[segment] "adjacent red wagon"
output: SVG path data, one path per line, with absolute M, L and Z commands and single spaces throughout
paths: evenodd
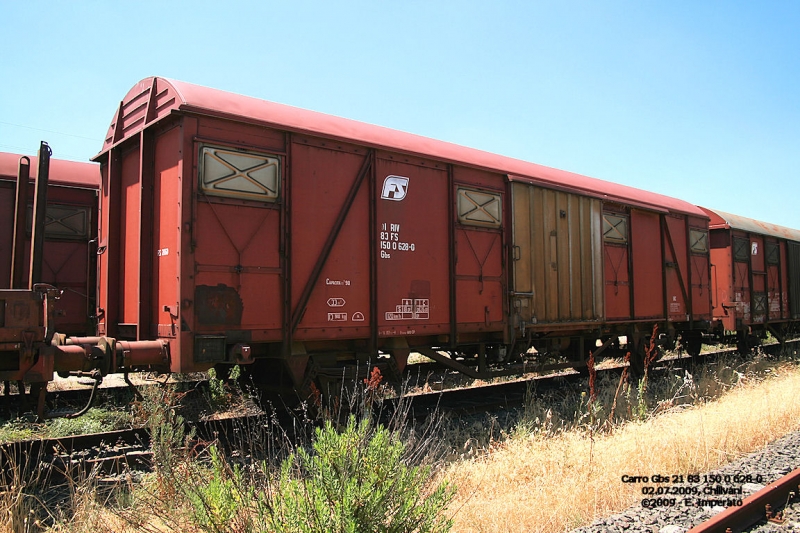
M 102 170 L 98 299 L 99 334 L 128 342 L 160 341 L 168 348 L 170 370 L 184 372 L 218 364 L 249 363 L 264 380 L 301 388 L 322 377 L 346 374 L 352 362 L 381 361 L 389 372 L 402 370 L 410 351 L 419 351 L 472 375 L 487 375 L 486 364 L 526 354 L 540 365 L 582 365 L 588 351 L 616 343 L 622 334 L 637 354 L 656 326 L 661 341 L 671 342 L 680 334 L 697 341 L 711 319 L 708 216 L 695 206 L 673 198 L 396 131 L 163 78 L 145 78 L 122 101 L 97 160 Z
M 45 237 L 41 282 L 52 285 L 61 290 L 61 294 L 54 307 L 55 327 L 62 333 L 73 335 L 93 334 L 95 325 L 90 318 L 95 313 L 95 248 L 92 242 L 97 233 L 97 204 L 100 175 L 99 165 L 95 164 L 51 159 L 45 223 Z M 0 289 L 10 288 L 16 185 L 21 154 L 0 153 Z M 37 177 L 38 159 L 32 155 L 29 159 L 30 177 L 26 238 L 23 256 L 21 278 L 27 280 L 30 266 L 30 242 L 34 181 Z
M 716 210 L 703 208 L 711 220 L 711 247 L 714 316 L 718 336 L 738 342 L 740 349 L 745 350 L 750 348 L 769 331 L 781 340 L 796 329 L 797 321 L 800 317 L 800 231 Z

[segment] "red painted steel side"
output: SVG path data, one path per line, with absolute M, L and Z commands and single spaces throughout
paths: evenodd
M 448 205 L 450 196 L 447 173 L 443 167 L 435 168 L 379 157 L 377 164 L 377 184 L 380 196 L 377 208 L 377 219 L 381 245 L 378 260 L 378 281 L 381 289 L 378 294 L 378 335 L 383 337 L 448 334 L 450 321 L 449 266 L 448 248 L 450 223 L 447 210 L 440 207 Z M 391 179 L 407 179 L 405 189 L 395 193 L 390 184 Z
M 708 256 L 690 252 L 689 229 L 707 229 L 707 218 L 698 208 L 671 198 L 386 129 L 159 78 L 151 78 L 134 87 L 121 104 L 102 151 L 101 245 L 105 247 L 99 258 L 99 333 L 123 340 L 163 340 L 169 344 L 172 371 L 185 372 L 232 360 L 231 345 L 253 343 L 256 358 L 293 356 L 304 365 L 306 354 L 334 365 L 336 357 L 421 346 L 451 346 L 483 342 L 512 343 L 518 333 L 510 323 L 509 270 L 512 213 L 509 181 L 597 198 L 618 205 L 629 215 L 631 242 L 618 250 L 606 246 L 607 319 L 620 323 L 669 320 L 684 323 L 709 319 Z M 460 221 L 457 207 L 463 189 L 474 190 L 501 207 L 484 224 Z M 280 170 L 270 196 L 259 196 L 257 180 L 250 175 L 248 157 L 261 158 Z M 600 270 L 592 258 L 573 250 L 576 264 L 564 262 L 559 277 Z M 204 167 L 246 184 L 238 193 L 200 180 Z M 559 335 L 580 334 L 588 325 L 559 321 Z M 561 221 L 568 206 L 553 205 L 552 216 Z M 553 326 L 534 322 L 526 326 L 546 334 Z M 569 295 L 557 294 L 559 307 L 571 306 Z M 571 236 L 567 232 L 557 246 L 566 247 Z M 559 247 L 558 256 L 573 257 Z
M 294 340 L 320 340 L 341 338 L 370 338 L 370 308 L 369 183 L 365 178 L 356 191 L 338 234 L 333 235 L 334 223 L 343 211 L 365 160 L 369 156 L 366 150 L 356 150 L 352 147 L 337 149 L 311 145 L 307 139 L 297 139 L 292 145 L 291 173 L 289 183 L 291 199 L 291 314 L 300 318 L 293 336 Z M 328 258 L 315 280 L 311 278 L 324 247 L 330 238 L 332 245 Z M 311 290 L 303 311 L 301 299 L 307 286 Z

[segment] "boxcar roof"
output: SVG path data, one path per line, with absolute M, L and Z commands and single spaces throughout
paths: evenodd
M 50 159 L 49 182 L 65 185 L 85 188 L 98 189 L 100 182 L 100 170 L 98 164 L 85 162 L 78 162 L 56 159 Z M 0 152 L 0 180 L 17 181 L 19 162 L 22 155 L 10 153 Z M 29 174 L 32 180 L 36 178 L 38 171 L 38 158 L 34 156 L 27 156 L 30 160 L 30 167 Z
M 663 212 L 668 210 L 706 218 L 705 212 L 685 201 L 635 188 L 490 153 L 387 128 L 183 82 L 150 76 L 133 87 L 123 99 L 110 127 L 101 152 L 94 160 L 99 161 L 110 148 L 174 111 L 192 112 L 273 127 L 279 129 L 332 138 L 366 145 L 505 173 L 513 180 L 523 181 L 569 190 L 591 196 Z
M 715 209 L 701 208 L 707 213 L 710 218 L 710 229 L 733 229 L 800 242 L 800 231 L 793 229 L 721 211 Z

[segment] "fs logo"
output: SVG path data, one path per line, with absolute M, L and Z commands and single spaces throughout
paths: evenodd
M 381 198 L 383 199 L 395 201 L 400 201 L 404 199 L 407 193 L 408 188 L 409 178 L 391 175 L 385 178 L 381 194 Z

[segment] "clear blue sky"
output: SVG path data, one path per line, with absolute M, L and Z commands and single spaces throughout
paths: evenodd
M 683 198 L 688 201 L 799 229 L 800 223 L 800 1 L 518 1 L 366 1 L 362 2 L 258 1 L 249 2 L 57 1 L 53 2 L 0 0 L 0 151 L 34 154 L 40 140 L 47 140 L 58 158 L 86 161 L 96 154 L 120 100 L 137 81 L 154 74 L 394 128 Z

